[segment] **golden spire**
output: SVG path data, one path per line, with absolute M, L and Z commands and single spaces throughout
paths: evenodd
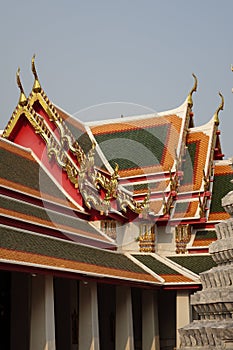
M 20 92 L 19 105 L 24 106 L 27 104 L 27 98 L 24 92 L 24 91 L 20 78 L 20 69 L 19 67 L 16 74 L 16 78 L 17 84 L 20 90 Z
M 191 107 L 193 106 L 192 94 L 197 91 L 197 87 L 198 81 L 196 76 L 193 72 L 192 75 L 194 79 L 194 84 L 192 88 L 189 93 L 188 97 L 187 98 L 188 105 Z
M 221 109 L 222 111 L 224 107 L 224 99 L 223 95 L 219 92 L 219 96 L 221 97 L 221 101 L 214 115 L 214 119 L 215 125 L 219 125 L 219 119 L 218 115 Z
M 41 86 L 39 81 L 37 72 L 35 66 L 35 53 L 32 58 L 31 65 L 33 74 L 35 78 L 35 79 L 33 87 L 33 91 L 36 92 L 40 92 L 41 90 Z

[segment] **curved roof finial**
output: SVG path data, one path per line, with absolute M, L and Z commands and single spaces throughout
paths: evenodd
M 194 84 L 192 88 L 189 93 L 188 98 L 187 96 L 187 101 L 191 108 L 193 106 L 193 102 L 192 97 L 193 92 L 196 92 L 197 90 L 198 81 L 196 76 L 193 72 L 192 75 L 194 79 Z
M 33 91 L 36 92 L 40 92 L 41 90 L 41 86 L 39 81 L 38 76 L 35 65 L 35 54 L 34 54 L 31 61 L 31 65 L 33 74 L 35 78 L 34 84 L 33 87 Z
M 20 92 L 19 105 L 24 106 L 27 104 L 27 98 L 24 92 L 24 91 L 20 78 L 20 69 L 19 67 L 16 74 L 16 78 L 17 84 L 20 90 Z
M 219 119 L 218 115 L 221 109 L 222 111 L 224 108 L 224 98 L 222 94 L 221 93 L 220 91 L 219 93 L 220 98 L 221 96 L 221 101 L 214 115 L 214 119 L 215 125 L 219 125 Z

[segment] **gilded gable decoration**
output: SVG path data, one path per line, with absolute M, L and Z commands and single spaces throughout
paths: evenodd
M 139 251 L 142 252 L 151 252 L 151 253 L 155 252 L 155 225 L 149 222 L 145 223 L 142 223 L 140 226 L 139 245 Z
M 187 224 L 188 225 L 184 225 L 180 224 L 181 225 L 176 226 L 175 230 L 176 240 L 176 253 L 179 254 L 181 253 L 182 254 L 186 253 L 187 249 L 186 248 L 187 244 L 190 240 L 191 236 L 191 226 Z

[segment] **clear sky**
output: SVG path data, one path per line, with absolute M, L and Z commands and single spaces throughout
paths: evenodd
M 197 75 L 199 82 L 198 91 L 193 97 L 194 101 L 195 125 L 200 125 L 208 122 L 214 113 L 220 100 L 217 92 L 221 91 L 225 98 L 225 109 L 220 115 L 220 126 L 222 147 L 226 157 L 233 157 L 233 95 L 231 91 L 233 86 L 233 74 L 230 67 L 233 62 L 233 1 L 229 0 L 161 1 L 115 0 L 84 1 L 74 0 L 36 0 L 6 1 L 1 0 L 0 5 L 0 40 L 1 47 L 0 64 L 1 91 L 0 98 L 0 129 L 4 128 L 18 102 L 19 93 L 15 79 L 16 68 L 21 67 L 21 79 L 27 95 L 30 91 L 33 83 L 30 67 L 32 54 L 36 53 L 36 65 L 41 83 L 50 100 L 72 114 L 82 109 L 98 104 L 123 101 L 116 110 L 113 104 L 108 109 L 109 117 L 130 113 L 127 109 L 130 104 L 139 104 L 156 111 L 163 111 L 179 106 L 185 99 L 193 84 L 192 71 Z M 81 119 L 90 120 L 101 119 L 101 114 L 91 108 L 89 115 L 76 114 Z

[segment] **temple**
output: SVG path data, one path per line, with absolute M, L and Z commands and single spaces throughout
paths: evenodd
M 220 94 L 220 104 L 207 124 L 195 127 L 193 109 L 193 95 L 197 89 L 197 78 L 193 74 L 194 84 L 183 103 L 177 108 L 164 112 L 91 122 L 82 122 L 52 103 L 40 84 L 33 56 L 31 66 L 34 82 L 30 95 L 26 97 L 18 70 L 16 75 L 19 92 L 19 101 L 0 137 L 0 176 L 1 180 L 0 245 L 0 324 L 2 331 L 0 349 L 55 350 L 112 350 L 134 349 L 169 350 L 179 349 L 182 345 L 179 330 L 199 318 L 198 313 L 190 304 L 190 297 L 195 298 L 202 288 L 203 272 L 217 267 L 209 252 L 209 246 L 217 240 L 215 225 L 230 218 L 230 214 L 222 208 L 221 199 L 233 189 L 233 176 L 232 159 L 224 159 L 220 142 L 219 115 L 224 106 L 224 97 Z

